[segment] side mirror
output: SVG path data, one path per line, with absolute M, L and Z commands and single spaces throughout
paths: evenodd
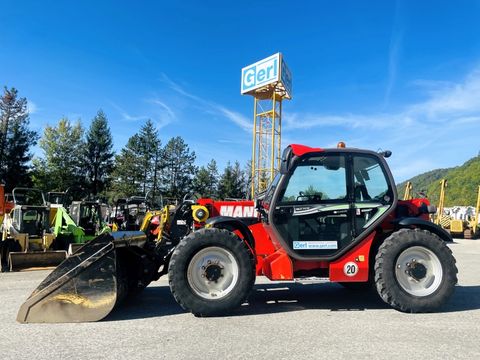
M 388 158 L 392 155 L 392 151 L 388 150 L 384 151 L 378 153 L 384 157 L 384 158 Z

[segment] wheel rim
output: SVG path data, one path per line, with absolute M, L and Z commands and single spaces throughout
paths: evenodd
M 421 297 L 430 295 L 438 289 L 441 283 L 443 276 L 443 270 L 439 258 L 430 250 L 421 246 L 415 246 L 407 249 L 402 252 L 397 259 L 395 272 L 397 280 L 402 289 L 412 295 Z
M 201 250 L 193 256 L 188 266 L 187 273 L 187 280 L 194 293 L 203 298 L 211 300 L 218 300 L 228 295 L 234 288 L 238 281 L 239 275 L 238 264 L 235 258 L 231 252 L 221 247 L 208 247 Z

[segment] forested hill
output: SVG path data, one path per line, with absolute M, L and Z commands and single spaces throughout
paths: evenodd
M 446 179 L 448 183 L 445 198 L 445 207 L 457 205 L 462 206 L 475 206 L 478 192 L 478 187 L 480 184 L 480 156 L 476 156 L 460 166 L 444 169 L 437 169 L 416 176 L 408 180 L 413 184 L 413 195 L 416 196 L 417 192 L 424 190 L 432 204 L 438 205 L 440 190 L 440 179 Z M 403 198 L 406 181 L 397 185 L 399 198 Z

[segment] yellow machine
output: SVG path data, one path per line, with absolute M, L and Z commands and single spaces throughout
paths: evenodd
M 477 202 L 474 216 L 470 219 L 453 219 L 448 215 L 444 215 L 444 208 L 445 194 L 448 180 L 442 179 L 440 183 L 440 193 L 439 204 L 437 209 L 437 213 L 434 219 L 434 223 L 441 226 L 448 231 L 454 236 L 462 237 L 468 239 L 476 238 L 480 235 L 478 226 L 480 206 L 480 186 L 478 187 Z
M 66 250 L 53 250 L 54 234 L 49 232 L 49 208 L 46 203 L 43 193 L 37 189 L 15 188 L 13 191 L 14 207 L 11 212 L 5 215 L 2 226 L 1 259 L 2 271 L 13 271 L 36 267 L 56 266 L 66 258 Z
M 477 199 L 475 210 L 475 215 L 470 219 L 466 221 L 466 227 L 467 227 L 464 231 L 464 238 L 467 239 L 476 238 L 480 237 L 480 230 L 479 226 L 480 214 L 479 215 L 480 209 L 480 186 L 478 186 Z
M 438 203 L 436 215 L 434 217 L 433 222 L 438 225 L 440 225 L 445 229 L 449 229 L 450 225 L 450 217 L 444 215 L 444 207 L 445 195 L 447 184 L 447 180 L 443 178 L 440 182 L 440 192 L 439 203 Z
M 406 184 L 404 193 L 403 200 L 411 200 L 413 198 L 412 193 L 412 189 L 413 187 L 411 182 L 409 180 Z

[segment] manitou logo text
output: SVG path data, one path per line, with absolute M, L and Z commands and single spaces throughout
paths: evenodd
M 237 217 L 255 217 L 257 216 L 257 212 L 255 211 L 254 206 L 242 206 L 236 205 L 238 206 L 230 205 L 222 205 L 224 206 L 220 206 L 220 215 L 222 216 Z

